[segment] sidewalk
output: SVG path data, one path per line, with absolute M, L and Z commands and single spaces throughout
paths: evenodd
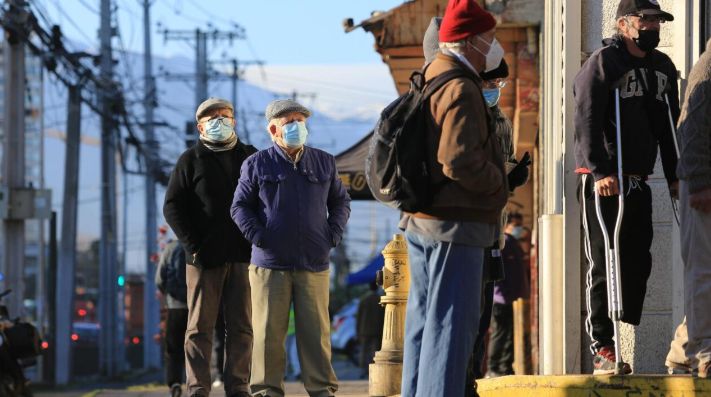
M 36 397 L 119 397 L 123 396 L 140 397 L 164 397 L 168 395 L 168 390 L 165 386 L 153 385 L 146 385 L 144 386 L 135 386 L 124 389 L 112 389 L 75 392 L 56 392 L 46 391 L 34 393 Z M 368 396 L 368 380 L 360 380 L 358 381 L 343 381 L 339 382 L 340 386 L 338 393 L 339 396 L 364 397 Z M 291 397 L 309 397 L 300 382 L 288 382 L 286 385 L 286 396 Z M 211 396 L 221 397 L 225 396 L 223 389 L 211 392 Z

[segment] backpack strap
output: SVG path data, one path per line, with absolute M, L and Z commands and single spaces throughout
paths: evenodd
M 440 74 L 429 80 L 425 84 L 423 95 L 423 101 L 427 100 L 437 91 L 447 83 L 452 80 L 456 78 L 469 78 L 474 80 L 472 74 L 460 69 L 452 69 Z

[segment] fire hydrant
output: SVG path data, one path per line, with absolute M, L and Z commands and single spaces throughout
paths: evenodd
M 378 283 L 384 288 L 385 296 L 381 297 L 380 303 L 385 307 L 385 316 L 381 350 L 375 353 L 374 363 L 369 365 L 369 396 L 394 396 L 400 394 L 402 373 L 405 318 L 405 313 L 410 281 L 407 244 L 402 234 L 396 234 L 391 242 L 387 244 L 382 252 L 384 259 L 384 269 L 378 273 Z

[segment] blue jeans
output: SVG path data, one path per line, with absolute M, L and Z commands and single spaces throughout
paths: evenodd
M 408 397 L 464 396 L 464 392 L 467 366 L 478 330 L 484 248 L 433 240 L 416 233 L 406 232 L 408 245 L 411 280 L 406 313 L 404 353 L 401 396 Z

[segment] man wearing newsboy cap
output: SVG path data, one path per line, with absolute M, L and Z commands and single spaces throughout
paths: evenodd
M 199 136 L 199 141 L 180 156 L 172 173 L 166 192 L 163 211 L 165 218 L 185 249 L 188 263 L 186 269 L 188 316 L 188 324 L 185 340 L 187 383 L 190 396 L 208 396 L 211 388 L 210 363 L 214 328 L 220 306 L 223 308 L 226 334 L 224 369 L 224 384 L 226 396 L 249 396 L 249 379 L 252 345 L 251 306 L 247 268 L 250 255 L 250 245 L 230 218 L 229 209 L 239 177 L 240 166 L 256 149 L 239 141 L 235 133 L 234 109 L 230 102 L 219 98 L 209 98 L 200 105 L 195 114 Z
M 329 253 L 341 240 L 350 212 L 350 199 L 338 176 L 333 155 L 305 145 L 309 133 L 305 121 L 312 113 L 294 100 L 276 100 L 267 106 L 265 113 L 273 146 L 249 157 L 242 166 L 239 183 L 235 192 L 231 210 L 232 219 L 252 244 L 252 252 L 249 276 L 252 292 L 254 337 L 251 382 L 252 395 L 278 397 L 284 396 L 285 346 L 290 307 L 294 305 L 296 341 L 305 389 L 313 397 L 326 397 L 334 395 L 338 387 L 331 361 L 329 307 Z

